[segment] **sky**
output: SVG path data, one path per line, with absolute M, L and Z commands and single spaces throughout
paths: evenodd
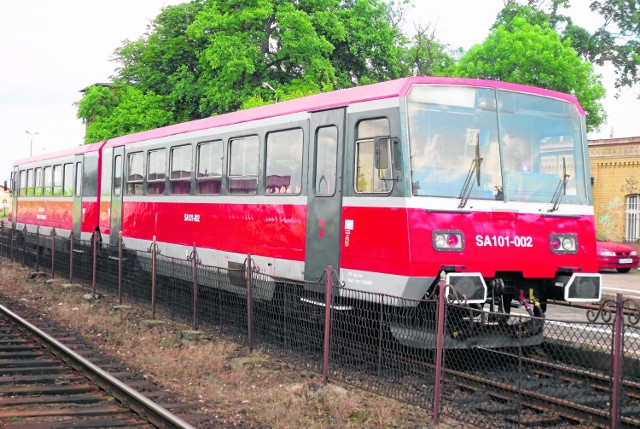
M 0 111 L 0 183 L 9 177 L 12 163 L 18 159 L 40 154 L 83 144 L 84 126 L 76 117 L 77 109 L 74 104 L 82 98 L 81 90 L 95 83 L 109 82 L 117 66 L 112 60 L 114 50 L 122 45 L 125 40 L 135 40 L 142 36 L 150 23 L 160 12 L 162 7 L 182 3 L 182 0 L 112 0 L 108 1 L 86 0 L 67 0 L 56 2 L 49 0 L 0 0 L 0 7 Z M 414 0 L 415 8 L 408 13 L 407 31 L 413 31 L 412 21 L 418 19 L 436 26 L 436 35 L 442 43 L 466 49 L 484 40 L 497 14 L 504 6 L 503 0 Z M 603 81 L 608 93 L 604 106 L 609 118 L 597 133 L 590 133 L 589 138 L 627 137 L 640 135 L 640 88 L 625 91 L 617 100 L 613 84 L 615 77 L 611 70 L 597 70 L 605 76 Z M 573 6 L 569 14 L 576 24 L 593 31 L 599 23 L 598 18 L 588 10 L 589 0 L 572 0 Z

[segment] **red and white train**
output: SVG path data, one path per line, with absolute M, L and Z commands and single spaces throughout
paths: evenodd
M 87 239 L 98 229 L 105 243 L 115 244 L 121 231 L 127 248 L 146 250 L 155 235 L 163 255 L 184 258 L 196 242 L 203 264 L 225 267 L 242 262 L 251 253 L 261 273 L 301 281 L 316 281 L 330 264 L 338 271 L 344 294 L 349 290 L 380 293 L 417 300 L 429 295 L 443 270 L 452 284 L 478 308 L 487 303 L 506 309 L 523 294 L 544 302 L 548 297 L 573 302 L 599 301 L 602 281 L 598 272 L 584 111 L 573 96 L 527 86 L 482 80 L 430 77 L 414 77 L 331 92 L 137 133 L 64 151 L 21 160 L 14 163 L 12 222 L 15 228 L 70 234 Z

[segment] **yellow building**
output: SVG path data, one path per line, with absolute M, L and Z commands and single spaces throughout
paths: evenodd
M 11 202 L 12 201 L 11 196 L 9 190 L 5 188 L 3 184 L 0 184 L 0 219 L 5 218 L 7 213 L 11 210 Z
M 596 225 L 596 229 L 614 241 L 637 243 L 640 248 L 640 137 L 630 137 L 596 140 L 589 140 L 590 165 Z

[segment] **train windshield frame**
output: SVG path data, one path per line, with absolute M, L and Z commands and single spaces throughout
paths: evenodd
M 582 119 L 575 105 L 566 101 L 534 94 L 481 87 L 445 85 L 415 85 L 407 95 L 407 108 L 412 194 L 416 196 L 459 198 L 466 192 L 468 198 L 507 201 L 553 203 L 557 200 L 561 204 L 589 204 L 585 160 L 585 149 Z M 465 189 L 465 181 L 468 176 L 474 177 L 470 188 Z

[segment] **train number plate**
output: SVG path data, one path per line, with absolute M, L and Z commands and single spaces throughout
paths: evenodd
M 619 260 L 619 264 L 629 264 L 633 262 L 634 261 L 630 258 L 622 258 L 620 259 Z

